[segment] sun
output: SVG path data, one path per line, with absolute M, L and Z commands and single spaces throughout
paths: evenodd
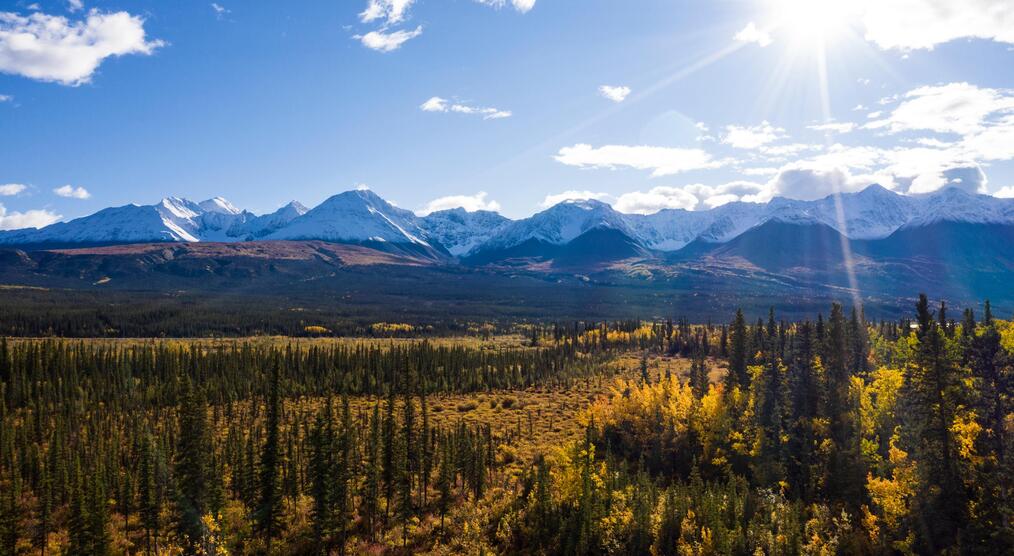
M 847 0 L 769 0 L 770 17 L 773 22 L 773 30 L 779 35 L 785 37 L 793 47 L 819 46 L 827 46 L 840 40 L 849 32 L 856 16 L 855 7 L 858 3 Z

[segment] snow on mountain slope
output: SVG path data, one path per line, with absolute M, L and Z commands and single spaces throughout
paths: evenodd
M 676 251 L 693 242 L 724 243 L 765 222 L 825 225 L 855 240 L 884 239 L 898 230 L 948 222 L 1014 225 L 1014 199 L 1000 199 L 985 195 L 973 195 L 953 187 L 919 196 L 903 196 L 874 184 L 861 191 L 809 201 L 776 198 L 766 204 L 735 202 L 704 211 L 664 210 L 648 215 L 618 213 L 608 204 L 593 200 L 565 201 L 525 219 L 513 221 L 489 211 L 467 212 L 460 208 L 436 212 L 423 218 L 394 206 L 368 190 L 347 191 L 331 197 L 310 211 L 295 201 L 270 214 L 260 216 L 238 209 L 220 196 L 199 203 L 170 196 L 153 205 L 129 205 L 104 209 L 92 215 L 38 229 L 0 232 L 0 245 L 225 241 L 266 239 L 319 240 L 356 243 L 373 242 L 406 245 L 464 256 L 513 248 L 526 242 L 562 247 L 590 230 L 615 230 L 627 236 L 635 243 L 657 251 Z
M 265 236 L 264 239 L 282 239 L 295 240 L 316 239 L 329 241 L 410 243 L 425 247 L 433 247 L 426 240 L 427 234 L 419 225 L 417 217 L 409 211 L 398 209 L 369 190 L 355 190 L 334 195 L 280 229 Z
M 154 205 L 128 205 L 104 209 L 94 214 L 69 221 L 58 223 L 39 229 L 18 230 L 0 234 L 0 244 L 36 244 L 182 242 L 208 241 L 211 237 L 223 236 L 226 229 L 253 216 L 250 212 L 227 211 L 223 208 L 214 212 L 208 212 L 201 206 L 218 206 L 216 199 L 198 203 L 175 197 L 168 197 Z M 218 199 L 230 207 L 227 201 Z
M 908 228 L 926 226 L 941 222 L 948 222 L 986 224 L 1014 224 L 1014 199 L 1001 199 L 986 195 L 972 194 L 955 187 L 950 187 L 928 194 L 912 197 L 919 207 L 918 213 L 901 227 Z
M 634 214 L 626 216 L 627 222 L 641 240 L 643 244 L 652 249 L 667 251 L 677 250 L 694 240 L 713 222 L 715 214 L 711 211 L 689 211 L 682 209 L 664 209 L 658 212 L 647 215 Z
M 61 243 L 101 243 L 154 241 L 197 241 L 190 226 L 186 225 L 187 213 L 185 207 L 153 205 L 141 206 L 132 204 L 119 207 L 106 208 L 92 215 L 65 222 L 58 223 L 39 229 L 17 230 L 0 234 L 0 244 Z
M 501 249 L 511 247 L 532 239 L 555 245 L 564 245 L 589 230 L 599 228 L 614 229 L 622 232 L 633 238 L 637 237 L 623 214 L 616 211 L 608 204 L 594 200 L 573 200 L 562 202 L 527 219 L 512 222 L 500 229 L 492 239 L 479 247 L 483 249 Z
M 495 212 L 481 210 L 472 212 L 468 212 L 461 208 L 455 208 L 431 213 L 420 219 L 420 224 L 430 237 L 445 247 L 451 254 L 456 256 L 465 254 L 491 238 L 503 227 L 511 221 Z
M 913 198 L 900 195 L 874 184 L 859 192 L 840 194 L 837 198 L 832 195 L 813 201 L 801 201 L 783 198 L 774 198 L 766 207 L 764 220 L 775 220 L 790 223 L 817 223 L 826 225 L 854 239 L 873 239 L 886 237 L 913 218 L 919 209 L 919 203 Z
M 201 202 L 197 204 L 203 212 L 229 214 L 236 215 L 244 212 L 237 208 L 224 198 L 220 197 L 215 197 Z
M 803 201 L 777 197 L 766 204 L 734 202 L 706 211 L 664 210 L 648 216 L 626 215 L 647 247 L 664 251 L 676 250 L 696 239 L 712 243 L 726 242 L 752 228 L 769 221 L 802 224 L 820 224 L 828 226 L 852 239 L 876 239 L 885 238 L 903 226 L 912 226 L 942 218 L 968 222 L 1014 223 L 1014 201 L 984 196 L 973 197 L 958 190 L 945 190 L 921 197 L 899 195 L 878 185 L 872 185 L 861 191 L 829 196 L 813 201 Z
M 293 220 L 306 213 L 309 209 L 296 201 L 292 201 L 286 205 L 271 213 L 255 217 L 230 227 L 225 234 L 229 237 L 238 240 L 251 240 L 260 238 L 284 227 Z

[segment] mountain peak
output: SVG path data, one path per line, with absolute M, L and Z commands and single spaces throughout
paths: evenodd
M 889 197 L 897 197 L 899 194 L 886 188 L 880 184 L 874 183 L 856 193 L 857 196 L 862 197 L 876 198 Z
M 306 206 L 295 200 L 292 200 L 287 204 L 282 207 L 282 209 L 291 209 L 300 214 L 303 214 L 309 210 Z
M 616 210 L 610 205 L 602 201 L 595 199 L 567 199 L 550 208 L 554 208 L 560 206 L 572 206 L 587 210 L 599 210 L 606 209 L 611 211 Z
M 203 210 L 199 205 L 190 200 L 178 197 L 171 196 L 162 199 L 158 207 L 175 217 L 185 219 L 189 219 L 197 217 Z
M 240 214 L 242 211 L 234 206 L 227 200 L 222 197 L 218 196 L 198 203 L 198 205 L 203 211 L 208 212 L 227 214 L 233 215 Z

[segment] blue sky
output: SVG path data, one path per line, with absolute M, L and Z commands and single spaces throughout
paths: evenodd
M 733 200 L 764 201 L 775 194 L 810 199 L 876 182 L 910 195 L 950 185 L 1014 197 L 1014 4 L 1008 0 L 907 0 L 858 2 L 846 10 L 831 2 L 716 0 L 582 0 L 326 0 L 295 3 L 223 0 L 219 2 L 1 0 L 0 16 L 0 229 L 78 217 L 112 205 L 155 202 L 168 194 L 200 199 L 219 195 L 255 212 L 267 212 L 295 198 L 310 207 L 333 194 L 364 184 L 404 208 L 420 211 L 457 205 L 497 209 L 511 217 L 526 216 L 555 201 L 576 196 L 600 198 L 627 212 L 649 212 L 668 207 L 703 209 Z

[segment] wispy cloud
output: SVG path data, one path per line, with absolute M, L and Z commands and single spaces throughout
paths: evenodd
M 597 200 L 607 202 L 611 201 L 612 197 L 608 194 L 603 192 L 595 192 L 587 190 L 570 190 L 559 193 L 547 195 L 540 204 L 540 207 L 547 208 L 566 201 L 593 200 Z
M 445 113 L 449 112 L 473 115 L 481 115 L 483 120 L 508 118 L 512 115 L 512 111 L 489 107 L 477 107 L 462 103 L 454 102 L 435 95 L 420 105 L 420 109 L 427 112 L 440 112 Z
M 83 0 L 68 0 L 68 11 L 75 12 L 80 11 L 84 9 L 84 5 Z
M 808 129 L 829 133 L 835 133 L 842 134 L 849 133 L 856 129 L 857 124 L 850 122 L 827 122 L 822 124 L 816 124 L 808 126 Z
M 588 144 L 577 144 L 570 147 L 561 148 L 554 158 L 563 164 L 582 168 L 613 168 L 626 167 L 644 170 L 650 170 L 653 177 L 672 175 L 691 170 L 718 167 L 725 163 L 714 160 L 709 153 L 701 149 L 649 146 L 607 145 L 596 148 Z
M 75 187 L 68 184 L 57 188 L 52 191 L 57 195 L 66 198 L 85 199 L 89 199 L 92 195 L 82 186 Z
M 622 102 L 631 92 L 630 86 L 615 86 L 603 85 L 598 88 L 600 95 L 616 103 Z
M 751 21 L 742 29 L 734 35 L 734 40 L 745 43 L 755 43 L 762 47 L 766 47 L 772 43 L 772 38 L 769 32 L 758 27 L 755 22 Z
M 773 126 L 768 121 L 764 121 L 760 124 L 755 126 L 742 126 L 730 125 L 726 126 L 726 133 L 721 142 L 736 148 L 743 149 L 755 149 L 776 141 L 785 138 L 785 129 Z
M 225 7 L 217 3 L 212 2 L 210 6 L 218 19 L 222 19 L 227 15 L 231 13 L 231 11 Z
M 150 55 L 165 42 L 158 40 L 146 40 L 143 18 L 125 12 L 105 13 L 93 9 L 84 20 L 70 21 L 66 17 L 49 15 L 37 12 L 24 16 L 8 12 L 0 12 L 0 72 L 19 75 L 33 79 L 74 86 L 89 82 L 102 61 L 109 57 L 136 54 Z
M 421 209 L 417 212 L 421 217 L 437 211 L 458 208 L 462 208 L 468 212 L 472 212 L 480 210 L 495 211 L 499 211 L 501 207 L 497 201 L 493 200 L 487 200 L 487 194 L 484 190 L 472 195 L 456 195 L 446 196 L 431 200 Z
M 382 20 L 388 25 L 394 25 L 403 22 L 406 18 L 414 0 L 369 0 L 366 9 L 359 14 L 361 22 L 367 23 Z
M 366 7 L 358 16 L 362 23 L 378 25 L 378 28 L 363 34 L 357 34 L 352 37 L 358 40 L 366 47 L 381 52 L 391 52 L 398 49 L 406 42 L 421 35 L 423 31 L 422 25 L 418 25 L 413 29 L 394 29 L 410 19 L 410 11 L 416 0 L 368 0 Z M 514 9 L 521 13 L 526 13 L 534 7 L 536 0 L 509 0 Z M 508 0 L 475 0 L 480 3 L 499 9 L 508 4 Z
M 920 87 L 905 94 L 904 99 L 887 117 L 869 123 L 865 126 L 872 129 L 886 129 L 893 133 L 916 130 L 927 130 L 942 133 L 968 134 L 983 129 L 989 115 L 1014 111 L 1014 95 L 995 89 L 979 87 L 964 82 L 941 85 Z
M 410 31 L 404 30 L 389 32 L 382 30 L 368 32 L 364 35 L 357 35 L 353 37 L 359 39 L 365 47 L 381 52 L 390 52 L 399 48 L 406 42 L 422 34 L 423 27 L 421 25 Z
M 12 95 L 0 94 L 0 103 L 5 102 L 10 102 L 14 100 L 14 98 Z
M 13 184 L 4 184 L 0 185 L 0 196 L 12 196 L 17 195 L 23 192 L 27 189 L 27 185 L 22 184 L 11 183 Z
M 475 0 L 476 2 L 499 9 L 507 5 L 508 3 L 512 5 L 515 10 L 521 13 L 526 13 L 534 7 L 536 0 Z

